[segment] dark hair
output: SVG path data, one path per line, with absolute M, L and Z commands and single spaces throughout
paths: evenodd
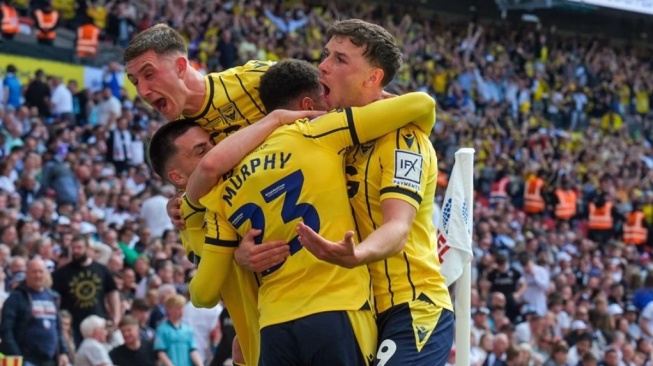
M 140 56 L 149 51 L 153 51 L 156 55 L 167 55 L 177 53 L 187 56 L 188 52 L 185 40 L 176 30 L 165 24 L 157 24 L 137 34 L 129 43 L 124 52 L 124 64 Z
M 585 332 L 580 335 L 577 340 L 577 343 L 584 341 L 587 341 L 591 343 L 593 342 L 593 339 L 592 334 Z
M 168 181 L 167 172 L 168 165 L 173 156 L 177 154 L 178 150 L 174 144 L 175 140 L 186 133 L 191 128 L 198 126 L 195 122 L 187 119 L 181 119 L 181 120 L 169 122 L 160 127 L 153 135 L 149 144 L 148 153 L 149 161 L 152 168 L 163 180 Z
M 260 98 L 265 108 L 268 113 L 274 110 L 281 108 L 290 109 L 289 105 L 298 98 L 310 95 L 318 96 L 321 92 L 321 86 L 319 82 L 319 72 L 317 68 L 308 62 L 294 59 L 288 59 L 277 63 L 269 68 L 261 78 L 260 82 L 259 93 Z
M 531 261 L 531 257 L 530 253 L 526 251 L 523 251 L 518 254 L 518 260 L 523 267 Z
M 350 19 L 335 22 L 327 30 L 327 37 L 341 36 L 348 37 L 353 44 L 358 47 L 365 47 L 363 55 L 373 66 L 381 68 L 384 72 L 384 76 L 381 85 L 386 86 L 393 79 L 401 66 L 402 60 L 402 54 L 401 50 L 397 45 L 394 38 L 387 30 L 380 26 L 375 24 L 369 23 L 359 19 Z
M 10 64 L 8 66 L 7 64 L 6 71 L 8 73 L 16 73 L 17 71 L 16 65 Z
M 151 310 L 146 300 L 141 298 L 137 298 L 133 300 L 133 301 L 131 309 L 134 310 L 147 311 Z
M 84 235 L 80 234 L 75 234 L 72 239 L 71 242 L 82 241 L 84 242 L 86 247 L 89 247 L 90 244 L 88 240 Z

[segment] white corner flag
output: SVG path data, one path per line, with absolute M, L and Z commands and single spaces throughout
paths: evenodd
M 472 261 L 473 255 L 472 249 L 473 205 L 473 168 L 474 148 L 461 148 L 455 154 L 455 162 L 448 183 L 440 216 L 437 238 L 437 245 L 439 258 L 441 265 L 441 273 L 445 277 L 447 286 L 452 285 L 462 275 L 464 266 Z
M 437 241 L 438 254 L 441 265 L 441 273 L 445 278 L 447 286 L 456 283 L 454 293 L 455 326 L 456 366 L 469 366 L 471 318 L 471 262 L 473 258 L 472 243 L 473 217 L 473 178 L 474 148 L 461 148 L 455 154 L 455 161 L 445 194 L 438 230 Z

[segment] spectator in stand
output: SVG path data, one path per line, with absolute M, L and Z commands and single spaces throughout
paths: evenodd
M 194 307 L 189 301 L 184 305 L 183 312 L 182 321 L 189 325 L 193 331 L 194 337 L 198 348 L 198 352 L 203 364 L 208 364 L 211 360 L 213 356 L 213 345 L 214 335 L 221 325 L 220 318 L 223 311 L 223 306 L 219 304 L 210 309 L 202 309 Z M 231 347 L 225 344 L 226 348 L 231 351 Z M 230 344 L 233 338 L 227 340 Z M 222 337 L 227 338 L 225 334 L 222 334 Z
M 550 285 L 549 279 L 549 275 L 546 269 L 541 266 L 534 263 L 530 257 L 530 252 L 523 252 L 519 254 L 519 261 L 524 271 L 522 280 L 525 282 L 526 286 L 523 296 L 525 302 L 535 309 L 535 310 L 540 316 L 544 316 L 547 312 L 546 295 Z
M 70 128 L 76 126 L 75 116 L 73 112 L 73 96 L 71 90 L 64 85 L 61 77 L 57 76 L 50 77 L 50 87 L 52 91 L 50 102 L 50 107 L 51 115 L 55 118 L 63 120 L 67 122 Z
M 41 181 L 40 195 L 51 195 L 55 197 L 58 204 L 71 204 L 75 206 L 78 204 L 80 184 L 78 180 L 75 176 L 69 165 L 59 160 L 56 156 L 56 152 L 49 150 L 44 155 L 44 163 Z
M 117 119 L 116 127 L 109 130 L 107 141 L 107 155 L 106 160 L 112 163 L 116 169 L 116 174 L 121 175 L 126 174 L 129 167 L 132 162 L 133 155 L 132 146 L 133 135 L 129 130 L 129 120 L 125 117 L 122 116 Z
M 104 86 L 102 93 L 102 101 L 98 105 L 98 109 L 97 124 L 102 127 L 106 129 L 112 129 L 114 128 L 118 118 L 122 115 L 121 104 L 119 100 L 112 92 L 111 86 Z
M 118 326 L 124 340 L 124 344 L 111 350 L 109 354 L 114 365 L 130 365 L 155 366 L 157 363 L 157 357 L 151 342 L 142 340 L 139 333 L 139 322 L 134 316 L 126 315 L 121 320 Z
M 150 308 L 148 304 L 144 299 L 140 298 L 136 298 L 133 302 L 131 308 L 132 314 L 138 321 L 139 327 L 139 331 L 141 340 L 152 342 L 154 339 L 155 334 L 155 330 L 147 326 L 150 312 Z
M 50 115 L 50 107 L 47 101 L 48 101 L 51 94 L 49 85 L 46 83 L 45 74 L 42 69 L 37 69 L 35 75 L 31 82 L 29 83 L 25 92 L 25 103 L 29 108 L 36 107 L 38 110 L 38 116 L 45 118 Z
M 10 106 L 14 108 L 14 110 L 18 109 L 22 104 L 22 86 L 20 81 L 17 75 L 17 68 L 14 64 L 9 64 L 6 68 L 6 73 L 2 83 L 4 91 L 3 92 L 4 99 L 1 103 L 5 106 Z
M 173 228 L 169 218 L 167 217 L 166 206 L 168 201 L 174 194 L 174 188 L 169 186 L 165 186 L 160 189 L 155 189 L 155 194 L 151 197 L 143 201 L 141 209 L 141 217 L 144 221 L 145 227 L 150 229 L 152 237 L 161 237 L 165 231 Z
M 72 331 L 72 316 L 69 312 L 65 310 L 61 310 L 59 313 L 60 320 L 63 337 L 63 339 L 66 345 L 68 359 L 73 360 L 76 353 L 76 349 Z
M 182 322 L 183 310 L 186 300 L 183 296 L 176 294 L 167 297 L 164 302 L 167 316 L 167 321 L 158 326 L 156 333 L 155 349 L 158 354 L 158 360 L 163 364 L 167 366 L 202 366 L 203 364 L 197 348 L 192 329 L 189 326 Z
M 107 350 L 107 327 L 106 320 L 96 315 L 91 315 L 82 320 L 80 326 L 80 330 L 83 337 L 83 341 L 80 346 L 76 354 L 75 359 L 74 366 L 111 366 L 113 364 Z
M 37 6 L 37 8 L 32 13 L 38 43 L 44 45 L 53 46 L 56 35 L 56 29 L 60 24 L 60 15 L 58 11 L 53 8 L 50 0 L 46 0 Z
M 75 337 L 76 344 L 80 343 L 82 339 L 79 326 L 82 320 L 92 315 L 110 319 L 117 325 L 121 316 L 121 311 L 119 295 L 114 280 L 105 266 L 96 262 L 89 257 L 89 243 L 87 239 L 81 236 L 75 236 L 72 241 L 71 246 L 72 262 L 56 270 L 53 274 L 53 288 L 62 295 L 61 308 L 73 313 L 73 333 Z M 89 332 L 85 337 L 91 336 Z
M 3 340 L 0 347 L 5 355 L 23 356 L 25 365 L 60 366 L 68 364 L 68 350 L 62 330 L 58 309 L 59 296 L 45 286 L 48 274 L 45 264 L 41 259 L 32 259 L 27 265 L 25 282 L 21 283 L 10 295 L 2 307 L 2 321 L 0 325 L 0 335 Z

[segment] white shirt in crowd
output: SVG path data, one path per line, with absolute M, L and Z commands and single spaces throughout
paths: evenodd
M 146 226 L 151 230 L 152 237 L 161 237 L 165 230 L 174 228 L 166 210 L 168 199 L 162 195 L 156 195 L 143 201 L 141 209 L 141 217 L 145 222 Z
M 546 293 L 550 285 L 549 273 L 545 268 L 538 265 L 533 264 L 533 274 L 531 275 L 524 271 L 522 275 L 522 280 L 526 282 L 527 287 L 524 293 L 523 298 L 526 303 L 532 306 L 539 315 L 542 316 L 546 315 L 547 311 L 547 297 Z
M 108 365 L 113 365 L 105 345 L 92 338 L 86 338 L 81 344 L 75 356 L 74 366 L 92 366 L 105 364 Z
M 98 117 L 98 124 L 106 127 L 110 128 L 113 126 L 107 126 L 109 122 L 118 118 L 121 114 L 121 103 L 116 97 L 112 95 L 107 99 L 99 103 L 98 108 L 99 108 Z
M 190 301 L 184 305 L 182 320 L 192 327 L 194 334 L 199 354 L 204 364 L 207 360 L 208 356 L 212 354 L 211 345 L 211 332 L 218 326 L 220 314 L 223 310 L 223 306 L 219 304 L 210 309 L 194 307 Z
M 51 101 L 53 105 L 52 112 L 53 114 L 58 115 L 65 113 L 73 113 L 73 97 L 71 91 L 62 83 L 53 89 L 51 96 Z
M 514 336 L 517 343 L 529 343 L 531 339 L 531 335 L 532 335 L 530 324 L 528 321 L 525 321 L 520 323 L 515 327 L 515 331 Z
M 645 320 L 647 325 L 650 332 L 653 332 L 653 302 L 649 302 L 643 309 L 640 315 L 640 319 L 641 319 Z M 653 341 L 653 337 L 648 336 L 642 329 L 641 332 L 641 337 L 648 340 L 649 342 Z

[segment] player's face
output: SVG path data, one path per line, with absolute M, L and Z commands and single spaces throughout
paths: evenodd
M 321 73 L 320 81 L 324 87 L 324 101 L 329 109 L 358 106 L 363 106 L 373 101 L 371 100 L 365 100 L 365 94 L 366 81 L 374 68 L 369 63 L 363 56 L 365 48 L 356 46 L 352 43 L 348 37 L 340 36 L 333 36 L 326 45 L 324 51 L 324 59 L 318 67 Z
M 185 186 L 189 177 L 198 165 L 203 156 L 215 145 L 208 133 L 198 126 L 191 128 L 181 136 L 175 140 L 175 145 L 178 153 L 173 160 L 171 165 L 172 169 L 177 171 L 183 181 L 176 183 L 180 186 Z
M 158 55 L 152 51 L 148 51 L 140 56 L 129 61 L 126 65 L 127 76 L 130 81 L 136 88 L 139 96 L 160 113 L 169 121 L 177 119 L 182 115 L 187 99 L 186 87 L 183 80 L 183 76 L 185 73 L 185 64 L 179 61 L 180 57 L 172 55 Z

